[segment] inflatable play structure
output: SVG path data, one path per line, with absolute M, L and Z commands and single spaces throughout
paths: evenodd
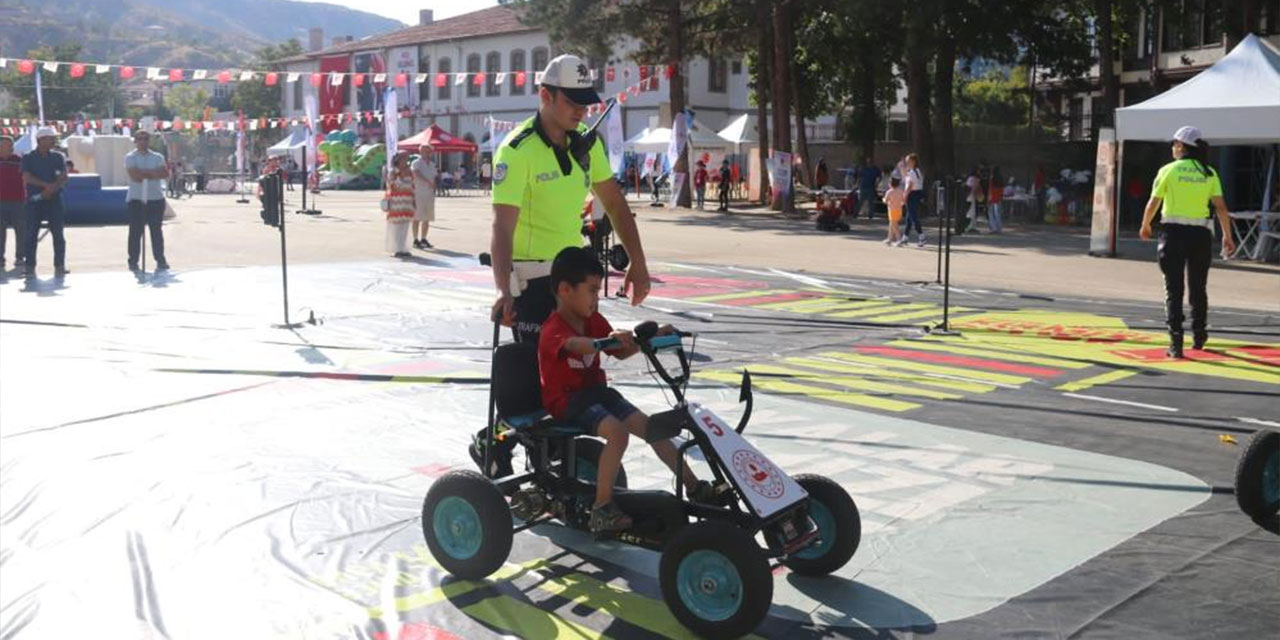
M 328 134 L 318 148 L 326 163 L 320 166 L 319 189 L 370 188 L 375 189 L 380 188 L 380 176 L 386 161 L 385 144 L 366 144 L 357 146 L 358 139 L 355 131 L 335 131 Z
M 70 175 L 63 193 L 63 203 L 67 224 L 128 224 L 129 218 L 126 201 L 128 188 L 124 186 L 103 186 L 102 175 L 81 173 Z M 166 203 L 165 219 L 172 219 L 175 215 L 171 206 Z

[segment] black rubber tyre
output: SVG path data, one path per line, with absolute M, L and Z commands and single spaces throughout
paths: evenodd
M 819 525 L 821 540 L 813 545 L 790 556 L 783 561 L 784 565 L 797 574 L 809 576 L 826 575 L 841 568 L 851 559 L 860 543 L 861 530 L 860 515 L 854 501 L 840 485 L 826 477 L 809 474 L 800 474 L 793 479 L 810 495 L 810 517 Z M 828 534 L 828 529 L 834 529 L 834 534 Z
M 501 567 L 510 554 L 513 537 L 513 519 L 506 500 L 494 484 L 478 472 L 467 470 L 455 470 L 444 475 L 433 483 L 424 501 L 422 523 L 425 540 L 433 556 L 445 570 L 457 577 L 474 580 L 483 579 Z
M 1261 430 L 1256 433 L 1245 448 L 1238 460 L 1235 477 L 1235 495 L 1239 506 L 1243 512 L 1255 520 L 1263 520 L 1275 517 L 1280 509 L 1280 448 L 1280 432 L 1269 430 Z
M 772 601 L 773 577 L 767 557 L 749 534 L 735 526 L 719 521 L 702 521 L 682 528 L 667 544 L 661 556 L 659 578 L 664 601 L 676 619 L 694 633 L 707 638 L 737 638 L 752 632 L 766 617 Z
M 594 438 L 584 436 L 575 438 L 575 474 L 579 480 L 594 484 L 596 480 L 596 471 L 598 467 L 598 461 L 604 449 L 604 443 Z M 614 483 L 614 487 L 624 489 L 628 487 L 628 482 L 625 467 L 620 464 L 618 474 Z

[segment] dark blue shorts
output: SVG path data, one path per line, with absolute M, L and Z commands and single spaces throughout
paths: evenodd
M 624 421 L 638 410 L 615 390 L 606 386 L 597 386 L 582 390 L 571 396 L 563 420 L 566 423 L 578 426 L 587 434 L 597 435 L 598 424 L 610 415 L 620 421 Z

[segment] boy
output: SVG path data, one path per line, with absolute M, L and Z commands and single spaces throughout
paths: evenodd
M 883 200 L 887 206 L 889 223 L 888 237 L 884 241 L 885 245 L 901 246 L 905 240 L 898 227 L 903 215 L 903 208 L 906 198 L 906 192 L 901 186 L 901 179 L 893 176 L 890 180 L 890 189 L 886 191 Z
M 585 247 L 566 247 L 554 258 L 550 278 L 558 306 L 542 326 L 538 346 L 541 392 L 544 407 L 556 420 L 581 426 L 586 433 L 606 439 L 606 443 L 597 465 L 597 484 L 590 525 L 593 532 L 625 530 L 631 526 L 631 518 L 612 502 L 613 487 L 630 435 L 645 436 L 648 417 L 607 386 L 595 340 L 614 337 L 620 345 L 606 348 L 603 352 L 623 360 L 640 351 L 630 330 L 615 330 L 597 310 L 604 268 Z M 683 481 L 693 500 L 704 502 L 714 499 L 719 491 L 706 481 L 699 481 L 686 464 L 683 475 Z M 658 457 L 674 471 L 678 454 L 671 440 L 650 443 Z M 664 326 L 659 333 L 670 333 L 672 327 Z

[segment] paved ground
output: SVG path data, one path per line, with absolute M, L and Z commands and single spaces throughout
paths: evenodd
M 934 280 L 937 272 L 936 242 L 927 250 L 885 247 L 883 221 L 857 223 L 850 234 L 818 233 L 807 220 L 744 207 L 732 215 L 703 211 L 649 207 L 646 200 L 633 202 L 650 260 L 715 265 L 725 264 L 823 274 L 905 281 Z M 1127 237 L 1120 244 L 1120 260 L 1087 257 L 1087 231 L 1035 225 L 1027 228 L 1010 227 L 1007 234 L 970 236 L 954 239 L 951 278 L 956 285 L 1055 295 L 1162 302 L 1162 283 L 1154 259 L 1154 244 Z M 165 224 L 171 263 L 184 268 L 279 264 L 279 236 L 258 224 L 257 205 L 235 205 L 235 196 L 204 195 L 172 203 L 179 216 Z M 323 192 L 314 206 L 324 213 L 318 217 L 291 215 L 288 252 L 293 263 L 361 260 L 383 258 L 385 226 L 374 192 Z M 1280 313 L 1280 266 L 1240 261 L 1216 262 L 1210 277 L 1211 306 L 1263 310 Z M 487 197 L 439 198 L 437 220 L 431 239 L 447 255 L 487 251 L 491 214 Z M 122 269 L 125 262 L 124 227 L 76 227 L 69 231 L 70 268 L 87 271 Z M 927 233 L 936 237 L 936 219 Z M 44 257 L 50 250 L 47 240 L 42 247 Z M 285 194 L 299 199 L 300 192 Z M 48 268 L 51 258 L 41 257 Z
M 443 575 L 423 545 L 418 509 L 434 477 L 470 465 L 463 448 L 484 414 L 487 371 L 489 276 L 469 255 L 483 246 L 488 216 L 481 199 L 442 200 L 436 250 L 402 262 L 381 255 L 382 226 L 369 194 L 324 196 L 324 218 L 290 217 L 290 298 L 294 320 L 314 312 L 319 323 L 282 331 L 276 231 L 258 225 L 255 212 L 208 198 L 179 203 L 179 219 L 168 226 L 175 273 L 136 280 L 119 269 L 123 228 L 74 228 L 70 234 L 73 273 L 64 282 L 0 283 L 0 637 L 305 637 L 309 638 L 688 637 L 661 603 L 654 553 L 589 540 L 549 525 L 519 535 L 508 564 L 487 582 L 460 582 Z M 855 559 L 835 576 L 817 581 L 779 572 L 762 637 L 991 637 L 1258 638 L 1280 635 L 1280 562 L 1275 536 L 1238 512 L 1233 493 L 1235 459 L 1252 430 L 1277 423 L 1280 363 L 1274 268 L 1220 269 L 1210 278 L 1214 303 L 1212 348 L 1179 363 L 1164 360 L 1155 268 L 1146 260 L 1100 260 L 1079 256 L 1084 238 L 1040 229 L 967 239 L 957 254 L 948 318 L 958 336 L 924 331 L 943 320 L 942 290 L 929 281 L 932 253 L 880 246 L 869 227 L 844 237 L 812 233 L 805 222 L 747 213 L 724 225 L 716 214 L 645 209 L 639 211 L 657 282 L 652 299 L 640 309 L 612 299 L 601 308 L 618 326 L 655 318 L 698 331 L 692 396 L 734 422 L 739 371 L 752 370 L 758 395 L 748 437 L 785 471 L 827 474 L 855 496 L 865 531 Z M 647 412 L 667 406 L 639 362 L 608 363 L 614 383 Z M 625 459 L 633 487 L 664 488 L 670 480 L 644 447 L 633 446 Z M 1039 278 L 1058 269 L 1096 279 L 1067 292 Z

